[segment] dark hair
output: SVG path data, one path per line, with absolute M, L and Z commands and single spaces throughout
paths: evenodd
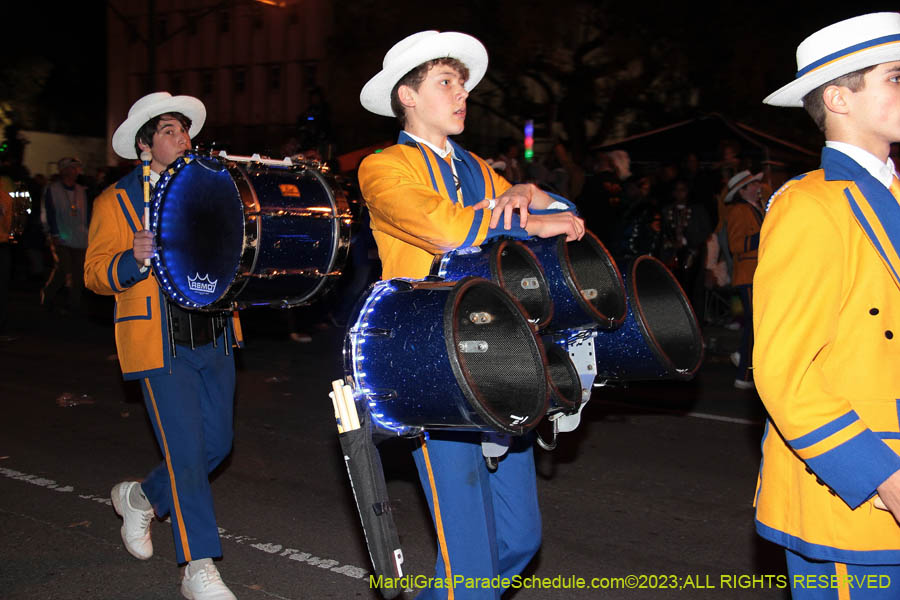
M 819 86 L 805 95 L 802 100 L 804 108 L 812 118 L 820 131 L 825 132 L 826 109 L 823 97 L 826 88 L 833 85 L 836 86 L 846 87 L 853 92 L 857 92 L 863 89 L 865 84 L 864 75 L 874 69 L 877 65 L 872 66 L 851 72 L 836 78 Z
M 392 111 L 399 121 L 401 128 L 405 128 L 406 124 L 406 117 L 405 108 L 399 100 L 398 92 L 400 85 L 405 85 L 417 91 L 427 74 L 434 66 L 445 65 L 455 69 L 465 81 L 468 79 L 469 71 L 465 64 L 457 59 L 448 57 L 446 58 L 440 58 L 427 61 L 412 69 L 396 83 L 391 92 L 391 105 Z
M 180 112 L 172 112 L 162 114 L 151 119 L 139 128 L 135 136 L 135 148 L 137 156 L 140 157 L 141 153 L 139 142 L 142 142 L 152 148 L 153 135 L 156 133 L 159 122 L 164 118 L 176 119 L 183 127 L 188 132 L 193 121 Z

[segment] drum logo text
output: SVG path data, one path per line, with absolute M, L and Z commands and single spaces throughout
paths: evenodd
M 210 281 L 208 273 L 202 277 L 199 276 L 199 272 L 197 272 L 194 278 L 187 277 L 189 289 L 196 292 L 204 294 L 214 294 L 218 280 Z

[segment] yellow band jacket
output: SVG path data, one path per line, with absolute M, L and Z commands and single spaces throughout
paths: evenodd
M 487 208 L 476 210 L 471 207 L 486 198 L 498 198 L 512 185 L 494 172 L 482 159 L 467 151 L 451 140 L 458 181 L 458 188 L 450 164 L 427 147 L 417 143 L 402 131 L 396 145 L 365 158 L 359 169 L 360 187 L 370 213 L 372 229 L 382 263 L 384 280 L 396 277 L 421 278 L 428 275 L 434 256 L 457 248 L 480 245 L 487 239 L 503 235 L 520 239 L 528 238 L 527 232 L 519 226 L 518 215 L 514 214 L 512 228 L 506 231 L 501 224 L 495 229 L 489 229 L 491 211 Z M 575 206 L 559 196 L 552 195 L 554 199 L 565 204 L 571 211 Z M 536 214 L 555 211 L 531 210 Z
M 761 536 L 812 559 L 859 564 L 900 564 L 900 528 L 890 513 L 874 508 L 872 500 L 878 485 L 900 468 L 900 344 L 900 263 L 895 248 L 900 248 L 900 205 L 890 192 L 852 159 L 828 147 L 823 150 L 821 168 L 789 181 L 773 197 L 760 234 L 759 262 L 754 279 L 754 381 L 770 416 L 763 440 L 763 454 L 755 502 L 757 530 Z
M 134 233 L 142 229 L 143 200 L 141 170 L 137 168 L 99 195 L 94 203 L 84 268 L 85 285 L 99 295 L 115 295 L 115 336 L 119 362 L 125 379 L 136 379 L 171 372 L 171 356 L 165 298 L 151 270 L 142 273 L 135 261 L 132 249 Z M 236 311 L 232 319 L 232 338 L 239 346 L 242 342 L 240 325 Z

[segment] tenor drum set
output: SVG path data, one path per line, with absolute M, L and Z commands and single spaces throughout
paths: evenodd
M 703 345 L 698 322 L 678 281 L 660 261 L 645 255 L 619 267 L 600 241 L 590 231 L 580 240 L 567 243 L 564 237 L 520 240 L 496 237 L 479 247 L 464 248 L 436 257 L 429 277 L 421 281 L 396 279 L 376 283 L 360 298 L 344 339 L 344 369 L 358 411 L 373 428 L 391 435 L 414 435 L 432 429 L 525 434 L 547 416 L 563 431 L 574 429 L 593 388 L 619 382 L 653 379 L 690 380 L 703 360 Z M 239 156 L 220 153 L 187 153 L 163 172 L 150 200 L 150 226 L 156 233 L 159 247 L 151 265 L 164 293 L 179 306 L 196 311 L 219 311 L 261 306 L 284 308 L 307 304 L 322 296 L 339 277 L 349 249 L 351 214 L 343 183 L 315 161 Z

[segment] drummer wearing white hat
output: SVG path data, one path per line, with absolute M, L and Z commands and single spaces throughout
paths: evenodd
M 115 333 L 119 361 L 125 380 L 140 379 L 147 410 L 164 459 L 141 481 L 124 481 L 112 487 L 111 498 L 115 512 L 122 517 L 121 537 L 129 554 L 146 561 L 154 552 L 149 529 L 154 516 L 170 518 L 178 563 L 186 564 L 180 590 L 185 597 L 197 600 L 226 600 L 234 598 L 211 560 L 222 553 L 207 475 L 231 452 L 233 433 L 233 409 L 235 374 L 233 353 L 225 350 L 226 344 L 239 343 L 240 329 L 236 314 L 230 319 L 206 313 L 191 313 L 169 302 L 145 262 L 155 254 L 154 233 L 145 229 L 141 217 L 145 204 L 143 168 L 139 166 L 95 199 L 85 266 L 85 284 L 96 293 L 116 296 Z M 125 159 L 143 158 L 149 168 L 145 180 L 154 183 L 168 166 L 191 149 L 191 139 L 200 132 L 206 117 L 205 106 L 196 98 L 156 92 L 137 100 L 111 139 L 114 151 Z
M 756 527 L 760 535 L 785 547 L 794 598 L 895 598 L 900 596 L 900 432 L 897 401 L 900 377 L 896 364 L 900 307 L 900 186 L 889 155 L 891 143 L 900 141 L 900 13 L 874 13 L 842 21 L 808 36 L 797 49 L 797 78 L 763 100 L 770 105 L 804 106 L 827 137 L 820 168 L 788 181 L 771 199 L 761 233 L 758 265 L 754 279 L 755 383 L 770 416 L 765 436 L 756 501 Z M 824 580 L 835 583 L 826 588 L 795 583 Z M 852 585 L 862 581 L 878 581 L 878 585 Z
M 400 41 L 386 53 L 382 69 L 363 88 L 359 98 L 364 108 L 378 115 L 397 117 L 403 129 L 396 145 L 364 159 L 359 169 L 360 187 L 368 207 L 385 279 L 400 277 L 419 279 L 428 276 L 434 256 L 460 247 L 477 246 L 499 234 L 523 239 L 532 235 L 548 237 L 564 234 L 570 241 L 584 235 L 584 225 L 567 200 L 548 194 L 533 185 L 511 185 L 484 161 L 449 138 L 464 131 L 468 96 L 484 75 L 489 61 L 483 44 L 471 36 L 455 32 L 422 31 Z M 518 576 L 540 546 L 541 532 L 531 438 L 514 442 L 494 473 L 486 468 L 479 434 L 433 432 L 420 440 L 413 452 L 426 498 L 430 505 L 439 543 L 436 570 L 438 581 L 458 576 L 485 580 Z M 499 598 L 504 589 L 465 590 L 465 598 Z M 448 589 L 425 589 L 419 598 L 448 598 Z

